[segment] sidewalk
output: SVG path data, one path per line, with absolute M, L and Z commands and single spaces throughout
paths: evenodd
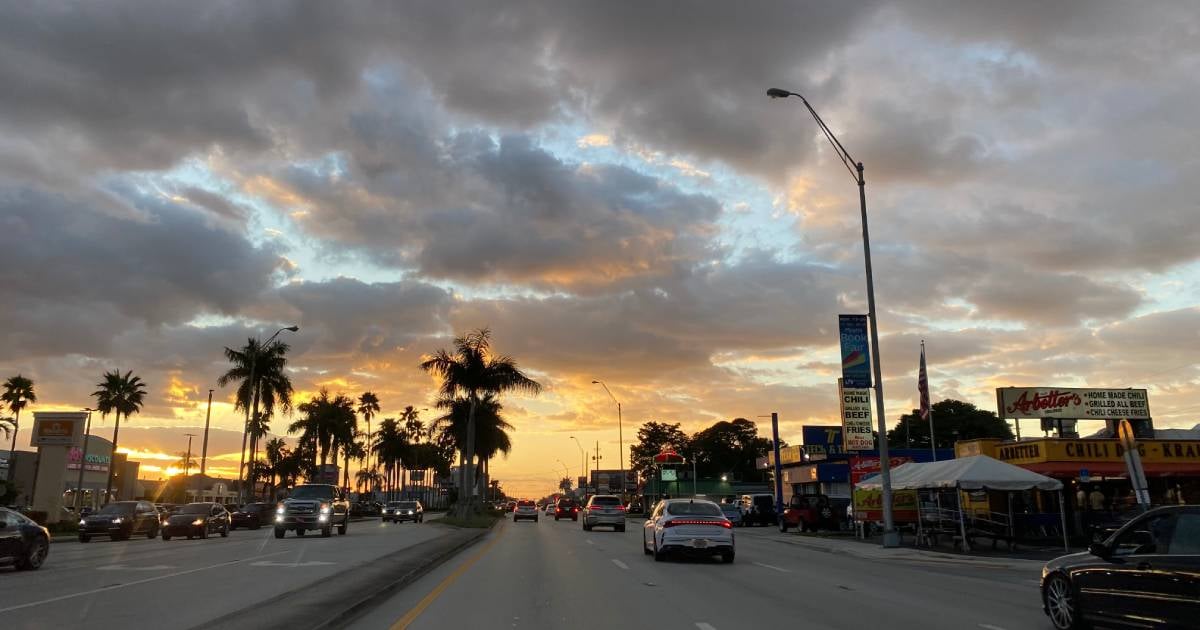
M 1031 548 L 1008 553 L 989 549 L 965 553 L 933 550 L 908 546 L 893 548 L 883 548 L 879 537 L 863 540 L 847 536 L 829 536 L 797 534 L 781 534 L 764 538 L 783 544 L 789 544 L 829 553 L 846 555 L 871 560 L 892 560 L 913 562 L 955 564 L 988 568 L 1025 570 L 1038 569 L 1048 560 L 1066 554 L 1062 549 Z

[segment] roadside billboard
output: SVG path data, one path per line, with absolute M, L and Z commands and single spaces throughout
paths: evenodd
M 848 460 L 850 480 L 852 486 L 857 484 L 863 479 L 880 473 L 880 459 L 877 455 L 861 456 L 856 455 L 850 457 Z M 894 469 L 899 466 L 913 461 L 911 458 L 902 456 L 889 457 L 890 464 L 890 468 Z
M 34 426 L 31 436 L 30 446 L 34 447 L 49 446 L 74 446 L 82 435 L 88 412 L 34 412 Z
M 801 427 L 803 444 L 798 451 L 808 456 L 808 461 L 821 461 L 832 455 L 840 455 L 844 452 L 843 443 L 843 430 L 841 426 L 833 425 L 806 425 Z M 790 463 L 788 457 L 781 451 L 781 463 Z
M 843 438 L 843 447 L 845 451 L 860 451 L 875 450 L 875 441 L 872 426 L 870 389 L 866 388 L 847 388 L 843 386 L 844 381 L 839 378 L 839 393 Z
M 1094 419 L 1117 419 L 1150 420 L 1147 393 L 1146 389 L 1110 389 L 1043 387 L 1008 387 L 996 389 L 998 416 L 1006 419 L 1029 418 Z
M 853 489 L 853 506 L 855 519 L 861 521 L 883 521 L 882 510 L 883 503 L 881 490 Z M 892 493 L 892 511 L 895 522 L 906 523 L 914 523 L 918 520 L 917 497 L 917 490 L 897 490 Z
M 853 388 L 871 388 L 871 365 L 867 326 L 867 315 L 840 314 L 839 319 L 839 332 L 842 363 L 842 378 L 846 387 Z

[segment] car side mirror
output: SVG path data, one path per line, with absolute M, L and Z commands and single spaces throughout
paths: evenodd
M 1103 543 L 1092 543 L 1088 549 L 1089 553 L 1103 559 L 1108 559 L 1111 555 L 1111 549 Z

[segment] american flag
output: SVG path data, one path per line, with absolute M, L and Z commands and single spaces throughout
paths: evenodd
M 919 373 L 918 380 L 918 385 L 920 404 L 920 417 L 924 420 L 928 420 L 930 412 L 930 403 L 924 343 L 922 342 L 921 348 Z

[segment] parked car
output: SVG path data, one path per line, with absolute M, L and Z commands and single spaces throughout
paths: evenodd
M 386 505 L 382 516 L 382 520 L 397 523 L 405 521 L 411 521 L 415 523 L 423 522 L 423 507 L 419 501 L 393 501 Z
M 729 502 L 721 502 L 719 506 L 723 514 L 736 528 L 744 525 L 742 515 L 742 510 L 740 504 Z
M 647 555 L 652 555 L 656 561 L 662 561 L 670 554 L 683 554 L 706 557 L 719 555 L 726 564 L 735 560 L 735 542 L 732 523 L 726 518 L 718 505 L 711 501 L 699 499 L 669 499 L 658 502 L 645 524 L 643 530 L 643 552 Z
M 570 498 L 562 498 L 557 503 L 555 509 L 554 516 L 555 522 L 562 518 L 569 518 L 574 521 L 578 521 L 579 505 L 575 500 Z
M 256 502 L 247 504 L 235 510 L 230 512 L 230 530 L 242 527 L 253 529 L 258 529 L 264 525 L 273 524 L 274 505 L 263 502 Z
M 804 495 L 796 494 L 791 497 L 787 507 L 779 519 L 778 524 L 780 532 L 786 532 L 791 528 L 798 528 L 802 531 L 816 531 L 820 529 L 831 530 L 837 530 L 839 526 L 837 512 L 828 496 L 817 494 L 808 494 Z
M 320 530 L 323 537 L 330 537 L 336 523 L 339 535 L 347 534 L 350 516 L 349 503 L 341 488 L 328 484 L 304 484 L 295 487 L 288 498 L 277 505 L 276 512 L 274 534 L 276 538 L 283 538 L 289 529 L 302 536 L 309 530 Z
M 1092 544 L 1087 552 L 1067 555 L 1048 562 L 1042 570 L 1041 589 L 1043 609 L 1055 627 L 1064 630 L 1087 627 L 1092 624 L 1163 628 L 1194 628 L 1200 617 L 1200 505 L 1159 507 L 1131 521 L 1103 542 Z
M 645 508 L 643 503 L 638 500 L 633 500 L 628 504 L 626 506 L 626 515 L 641 515 L 645 513 Z
M 36 570 L 43 564 L 48 554 L 49 544 L 49 534 L 47 529 L 21 513 L 5 508 L 0 508 L 0 564 L 12 564 L 19 570 Z
M 167 542 L 174 536 L 186 536 L 189 540 L 194 537 L 207 538 L 210 533 L 218 533 L 223 537 L 227 537 L 231 528 L 231 515 L 224 506 L 217 503 L 199 502 L 184 505 L 178 512 L 168 517 L 162 529 L 162 539 Z
M 533 520 L 535 523 L 539 521 L 537 507 L 534 501 L 530 500 L 517 501 L 513 514 L 513 521 L 516 522 L 523 519 Z
M 78 534 L 79 541 L 85 543 L 90 541 L 93 536 L 108 536 L 113 540 L 125 540 L 136 534 L 144 534 L 148 538 L 156 537 L 160 529 L 159 512 L 152 503 L 145 501 L 120 501 L 108 504 L 98 511 L 80 520 Z
M 510 513 L 514 511 L 517 505 L 517 501 L 509 501 L 505 507 L 505 511 Z
M 582 526 L 585 531 L 589 531 L 596 525 L 608 525 L 613 527 L 616 532 L 625 532 L 625 524 L 626 508 L 622 505 L 620 497 L 613 495 L 593 495 L 583 510 Z
M 741 496 L 740 503 L 742 513 L 743 523 L 748 526 L 755 525 L 776 525 L 778 518 L 775 505 L 775 497 L 771 494 L 749 494 Z

